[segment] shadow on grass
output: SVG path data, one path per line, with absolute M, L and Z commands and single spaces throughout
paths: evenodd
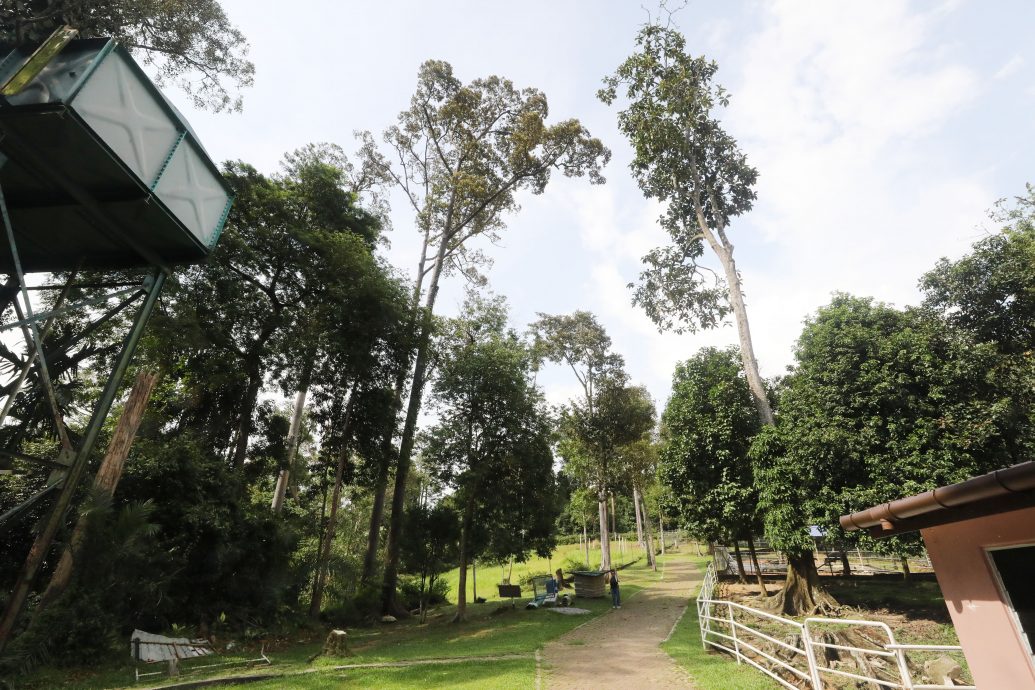
M 340 688 L 377 688 L 390 690 L 408 688 L 448 688 L 488 690 L 510 690 L 518 688 L 532 688 L 535 684 L 535 660 L 529 659 L 485 662 L 469 662 L 435 665 L 421 665 L 402 668 L 352 670 L 344 672 L 332 670 L 276 679 L 248 685 L 249 690 L 271 690 L 284 688 L 294 690 L 328 690 Z

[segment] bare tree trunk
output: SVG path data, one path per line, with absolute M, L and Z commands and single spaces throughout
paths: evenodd
M 704 218 L 702 204 L 696 204 L 698 226 L 722 265 L 727 283 L 730 302 L 736 320 L 742 363 L 759 418 L 763 425 L 773 425 L 774 419 L 755 356 L 743 292 L 742 282 L 733 255 L 733 246 L 727 238 L 722 227 L 715 233 Z
M 466 593 L 467 568 L 470 557 L 469 551 L 470 541 L 470 531 L 473 525 L 474 511 L 474 499 L 472 495 L 466 502 L 462 523 L 459 559 L 459 576 L 457 600 L 457 608 L 452 622 L 461 622 L 465 620 L 467 598 Z
M 642 515 L 640 507 L 640 493 L 638 487 L 634 484 L 633 491 L 634 509 L 636 522 L 637 538 L 639 546 L 645 549 L 644 542 L 642 519 Z
M 610 549 L 610 536 L 608 531 L 607 516 L 607 498 L 604 490 L 598 491 L 598 508 L 600 528 L 601 565 L 599 570 L 606 571 L 612 567 Z
M 349 456 L 350 419 L 355 399 L 355 388 L 353 388 L 344 414 L 341 447 L 335 472 L 335 478 L 327 522 L 321 541 L 314 582 L 309 614 L 313 618 L 318 617 L 322 607 L 322 598 L 325 586 L 330 556 L 336 529 L 336 519 L 340 503 L 344 472 Z
M 270 509 L 275 513 L 280 513 L 284 503 L 299 444 L 302 418 L 304 413 L 306 399 L 309 387 L 309 376 L 308 371 L 297 392 L 287 440 L 287 456 L 286 460 L 287 466 L 279 472 Z
M 747 584 L 747 579 L 738 540 L 734 537 L 734 551 L 738 572 L 739 581 L 743 584 Z
M 146 409 L 152 391 L 158 376 L 156 372 L 140 371 L 137 375 L 93 483 L 94 490 L 103 492 L 109 497 L 113 496 L 124 468 L 125 463 Z M 65 548 L 37 609 L 37 613 L 63 593 L 71 580 L 76 559 L 80 556 L 89 523 L 88 515 L 83 514 L 79 519 Z
M 665 534 L 663 520 L 663 516 L 659 516 L 659 532 L 661 548 L 661 555 L 664 556 L 666 552 L 665 538 Z
M 750 533 L 747 536 L 747 543 L 752 566 L 756 575 L 757 581 L 759 585 L 762 598 L 767 598 L 768 592 L 764 580 L 762 572 L 757 556 L 754 540 Z
M 238 424 L 236 441 L 231 461 L 232 467 L 237 468 L 242 467 L 247 454 L 248 442 L 253 429 L 253 415 L 263 378 L 261 369 L 262 357 L 265 352 L 267 343 L 275 331 L 279 309 L 275 309 L 274 316 L 267 320 L 249 351 L 245 363 L 245 368 L 249 381 L 240 412 Z
M 477 603 L 478 599 L 477 595 L 476 564 L 476 560 L 472 559 L 471 563 L 472 579 L 472 596 L 475 603 Z
M 842 565 L 842 574 L 846 577 L 850 577 L 852 573 L 850 564 L 847 552 L 842 548 L 839 553 L 840 558 Z
M 900 555 L 900 560 L 903 570 L 903 579 L 907 582 L 911 581 L 911 573 L 907 557 Z
M 587 521 L 584 515 L 583 518 L 583 538 L 585 553 L 585 563 L 587 568 L 591 567 L 590 566 L 590 553 L 589 542 L 587 532 Z
M 433 310 L 438 294 L 447 242 L 441 240 L 421 323 L 416 356 L 406 417 L 400 442 L 392 504 L 392 516 L 386 545 L 385 566 L 382 584 L 382 613 L 406 613 L 396 604 L 396 595 L 402 526 L 408 476 L 429 359 L 430 340 L 433 323 Z
M 384 516 L 384 508 L 388 477 L 387 476 L 387 459 L 375 485 L 368 531 L 363 570 L 361 580 L 365 583 L 371 582 L 375 574 L 377 563 L 377 559 L 381 528 Z
M 612 493 L 610 496 L 611 522 L 611 534 L 616 535 L 618 534 L 616 526 L 616 514 L 614 494 Z
M 646 531 L 646 550 L 648 562 L 653 572 L 657 570 L 653 535 L 651 521 L 646 510 L 645 503 L 642 503 L 642 494 L 640 497 L 644 524 Z

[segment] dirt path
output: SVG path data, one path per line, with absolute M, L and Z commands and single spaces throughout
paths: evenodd
M 549 690 L 585 690 L 648 688 L 657 689 L 693 688 L 688 677 L 659 647 L 686 606 L 692 582 L 701 578 L 695 564 L 682 562 L 667 564 L 662 581 L 653 584 L 624 602 L 621 609 L 612 611 L 568 633 L 545 646 L 542 655 L 544 689 Z

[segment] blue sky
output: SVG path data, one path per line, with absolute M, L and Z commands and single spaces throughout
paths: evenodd
M 894 2 L 720 1 L 696 0 L 676 15 L 691 50 L 719 61 L 719 79 L 734 96 L 724 120 L 760 173 L 757 207 L 732 226 L 759 362 L 766 377 L 784 373 L 803 321 L 839 289 L 901 305 L 916 303 L 916 280 L 942 256 L 959 256 L 987 230 L 985 212 L 997 198 L 1018 194 L 1035 176 L 1035 48 L 1029 33 L 1035 24 L 1035 2 Z M 350 2 L 222 0 L 228 15 L 250 39 L 256 86 L 246 91 L 244 113 L 215 115 L 193 111 L 184 95 L 168 90 L 215 159 L 243 159 L 270 172 L 284 153 L 310 142 L 331 141 L 352 152 L 354 130 L 382 131 L 408 103 L 419 63 L 431 58 L 448 60 L 463 81 L 495 73 L 547 93 L 553 118 L 578 117 L 615 152 L 603 187 L 557 176 L 543 195 L 521 197 L 522 210 L 509 218 L 501 246 L 485 248 L 495 262 L 489 274 L 492 289 L 510 300 L 515 327 L 523 328 L 538 312 L 561 313 L 588 308 L 606 325 L 635 382 L 646 384 L 661 406 L 669 394 L 672 367 L 702 346 L 736 342 L 733 327 L 695 335 L 660 334 L 631 303 L 625 284 L 636 278 L 641 254 L 664 239 L 655 222 L 659 208 L 645 201 L 628 174 L 629 149 L 615 127 L 615 112 L 594 98 L 601 79 L 627 57 L 646 14 L 638 2 Z M 388 259 L 411 272 L 418 258 L 411 214 L 398 202 Z M 539 377 L 551 401 L 560 402 L 576 392 L 572 375 L 558 368 Z M 440 299 L 443 313 L 455 313 L 463 293 L 455 278 Z

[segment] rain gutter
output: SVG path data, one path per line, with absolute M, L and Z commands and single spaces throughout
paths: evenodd
M 1035 506 L 1035 460 L 991 472 L 965 481 L 875 506 L 868 509 L 839 517 L 840 524 L 847 531 L 866 530 L 874 537 L 878 538 L 964 520 Z

